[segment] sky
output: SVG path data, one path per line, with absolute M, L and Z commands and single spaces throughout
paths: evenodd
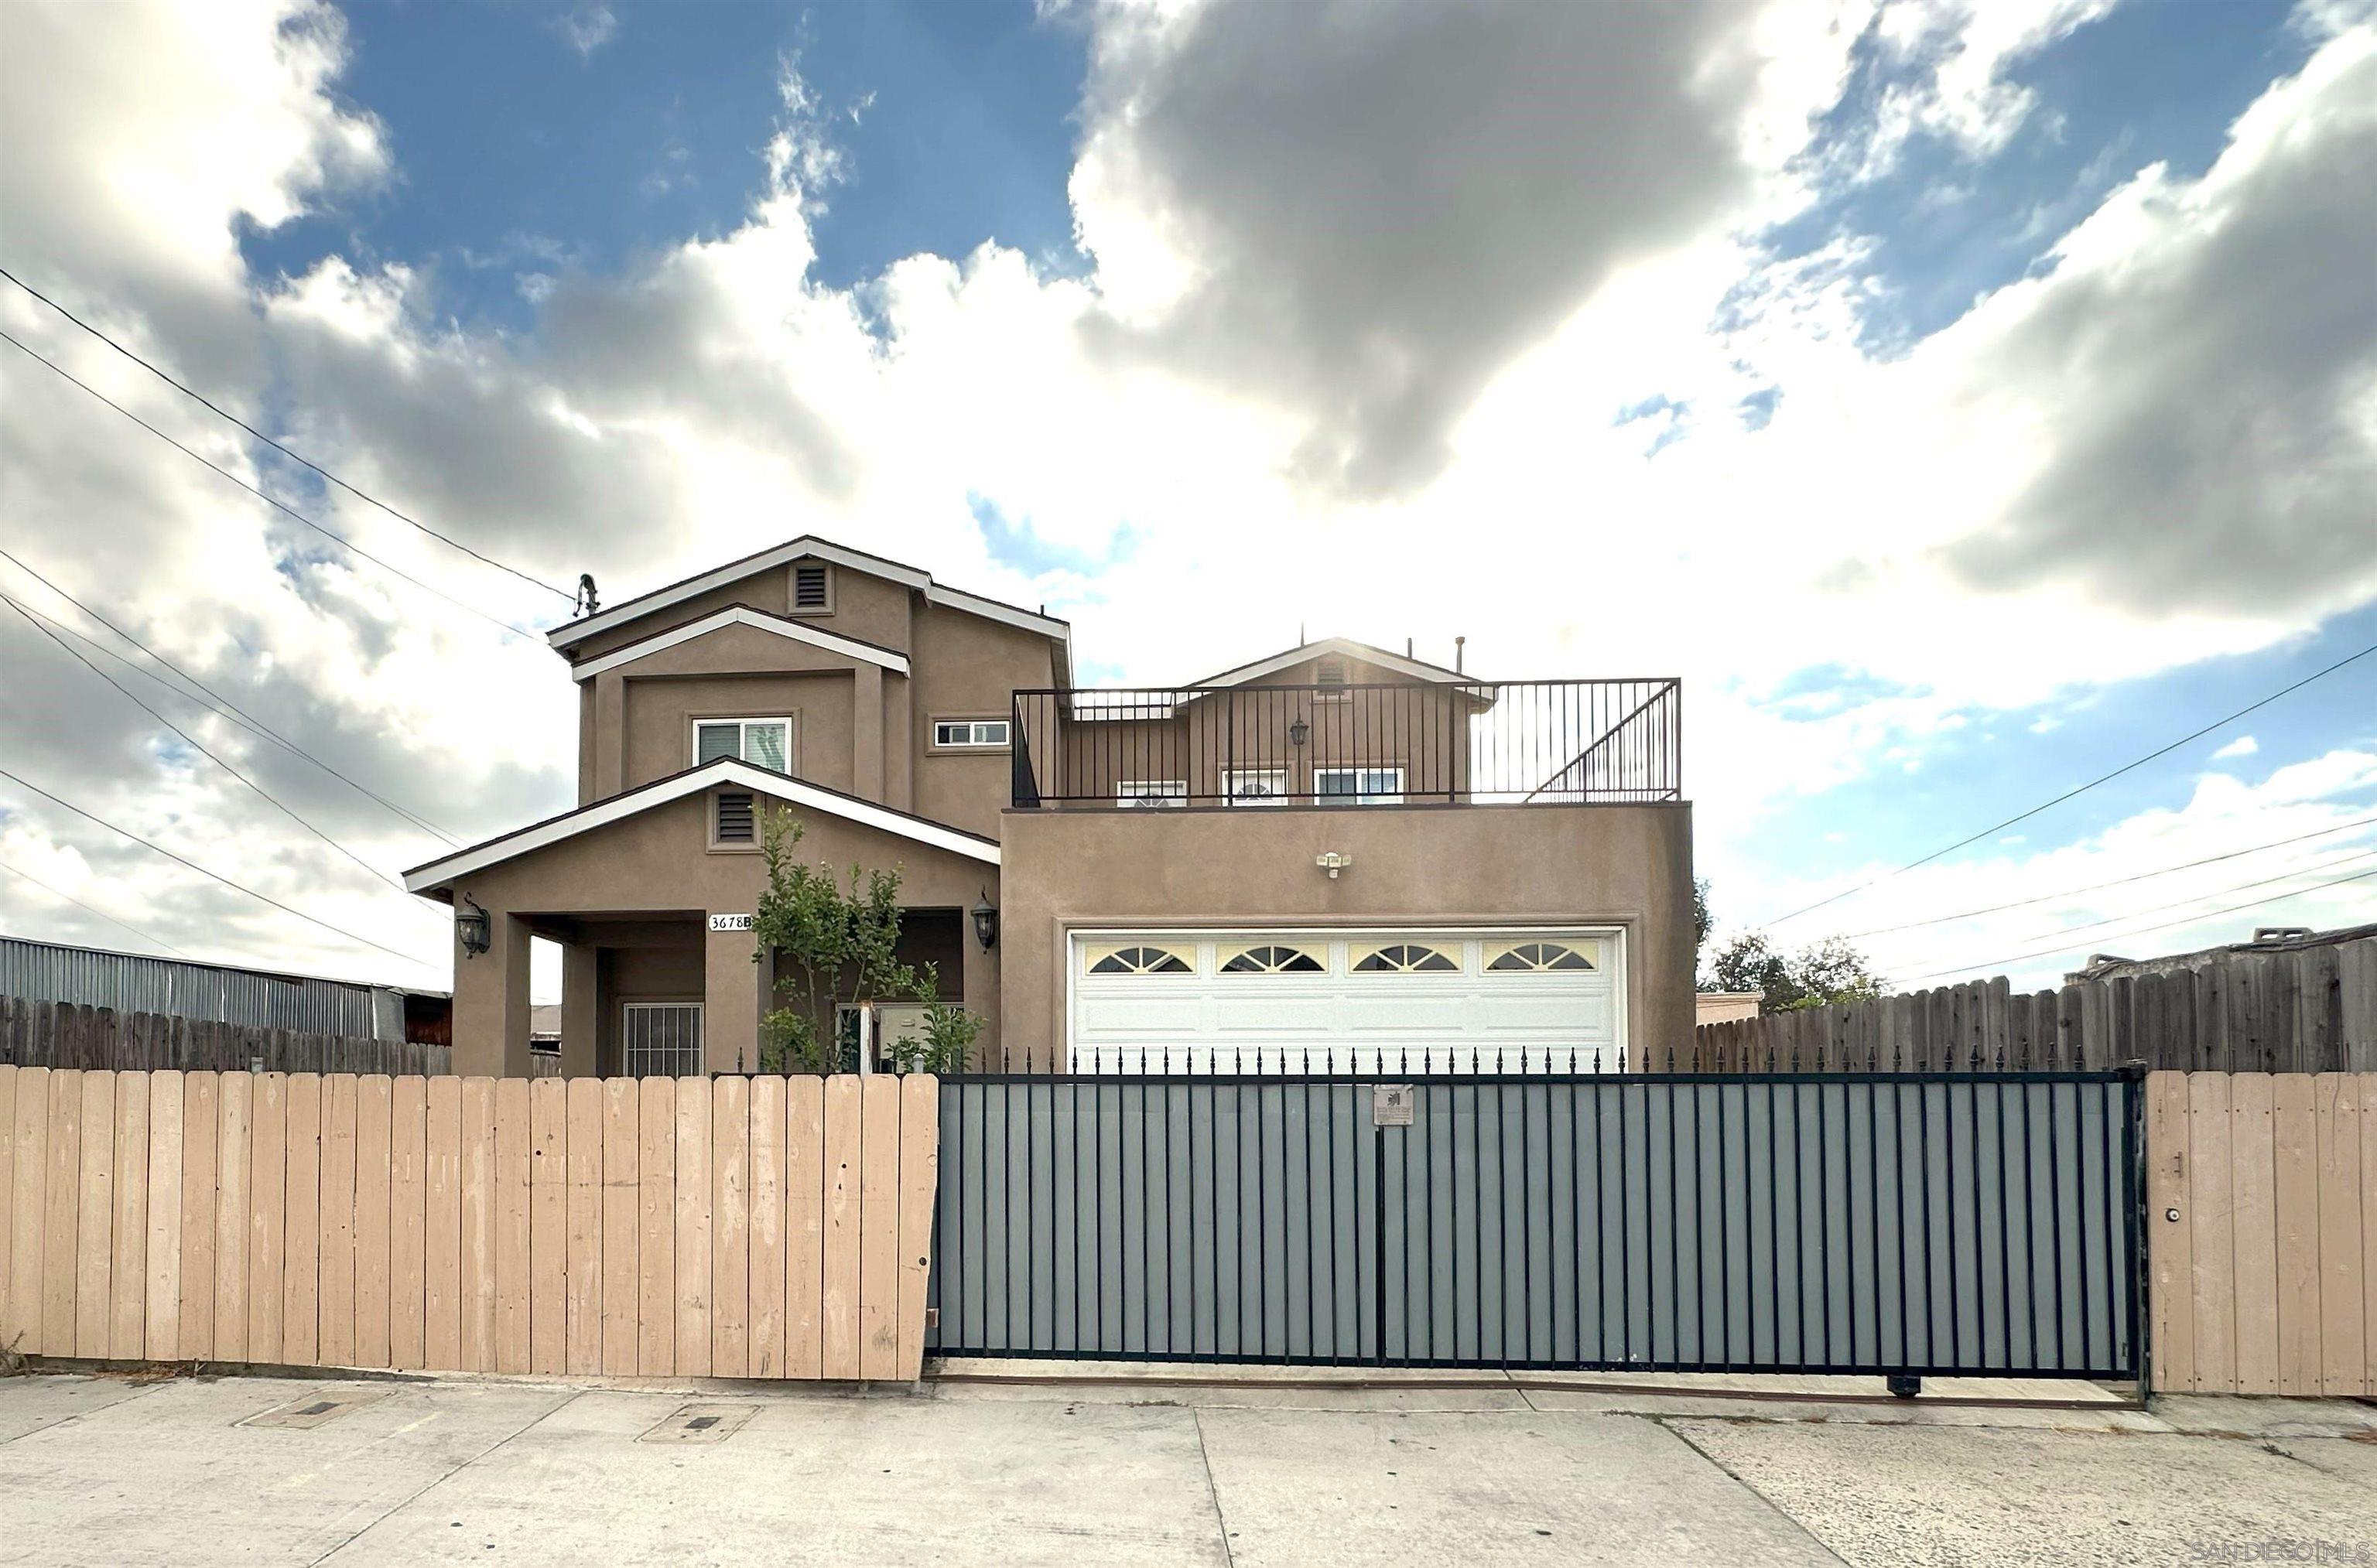
M 940 580 L 1069 617 L 1082 682 L 1174 683 L 1320 635 L 1352 636 L 1509 679 L 1672 673 L 1685 681 L 1685 780 L 1720 939 L 1758 929 L 1786 948 L 1845 934 L 1903 987 L 1997 973 L 2044 985 L 2096 953 L 2179 952 L 2273 925 L 2377 921 L 2377 655 L 2320 673 L 2377 643 L 2377 18 L 2364 0 L 1678 0 L 1656 6 L 1405 0 L 825 0 L 810 5 L 0 2 L 0 267 L 363 493 L 514 571 L 482 563 L 320 479 L 0 281 L 0 932 L 439 988 L 448 973 L 446 913 L 393 885 L 401 868 L 573 803 L 576 704 L 564 663 L 541 643 L 581 572 L 613 600 L 806 531 L 928 566 Z M 212 712 L 101 617 L 235 707 Z

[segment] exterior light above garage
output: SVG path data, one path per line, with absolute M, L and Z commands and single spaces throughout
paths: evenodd
M 1315 858 L 1315 865 L 1326 872 L 1331 879 L 1336 879 L 1342 870 L 1350 869 L 1354 862 L 1350 855 L 1332 850 L 1323 852 Z

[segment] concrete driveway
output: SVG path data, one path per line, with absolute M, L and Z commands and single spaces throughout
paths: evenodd
M 0 1381 L 0 1563 L 113 1563 L 926 1562 L 1203 1563 L 1535 1562 L 2204 1562 L 2377 1563 L 2377 1409 L 2342 1403 L 2175 1400 L 2154 1412 L 1795 1405 L 1501 1386 L 1404 1390 L 951 1386 L 867 1396 L 719 1385 L 663 1391 L 481 1381 L 374 1382 L 235 1378 L 153 1382 L 30 1375 Z

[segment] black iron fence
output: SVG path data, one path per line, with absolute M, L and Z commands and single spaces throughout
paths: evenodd
M 1090 804 L 1129 807 L 1260 806 L 1294 802 L 1330 804 L 1639 802 L 1680 800 L 1680 683 L 1664 678 L 1601 681 L 1472 682 L 1016 691 L 1010 740 L 1015 805 Z
M 944 1077 L 930 1348 L 941 1355 L 1280 1363 L 2134 1379 L 2141 1364 L 2140 1077 L 2130 1074 L 1981 1075 L 1357 1078 Z

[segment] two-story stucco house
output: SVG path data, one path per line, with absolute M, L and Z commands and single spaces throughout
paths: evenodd
M 1377 1069 L 1639 1060 L 1652 1042 L 1683 1039 L 1693 1024 L 1690 808 L 1680 794 L 1680 690 L 1668 679 L 1493 682 L 1357 642 L 1313 642 L 1177 688 L 1077 689 L 1067 623 L 939 584 L 927 572 L 806 537 L 568 623 L 550 633 L 581 694 L 578 808 L 414 869 L 407 885 L 456 909 L 454 1030 L 457 1071 L 520 1075 L 529 1071 L 529 939 L 563 944 L 562 1065 L 572 1075 L 752 1070 L 771 979 L 744 925 L 764 885 L 759 814 L 787 810 L 804 825 L 804 860 L 901 870 L 904 956 L 937 965 L 944 993 L 986 1018 L 978 1063 L 1014 1071 Z

